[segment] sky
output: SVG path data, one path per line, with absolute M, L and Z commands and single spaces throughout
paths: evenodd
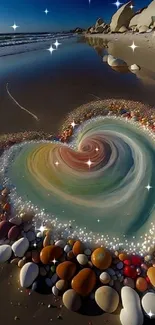
M 107 22 L 109 22 L 112 16 L 116 12 L 117 8 L 113 3 L 117 0 L 91 0 L 91 3 L 89 5 L 89 0 L 0 0 L 0 33 L 9 33 L 15 31 L 10 27 L 15 23 L 20 27 L 16 29 L 16 32 L 41 32 L 64 31 L 72 29 L 77 27 L 81 27 L 86 28 L 94 24 L 97 18 L 101 17 Z M 134 0 L 133 3 L 135 7 L 135 11 L 148 5 L 152 1 L 146 0 Z M 46 15 L 44 12 L 46 8 L 50 12 Z M 126 3 L 128 1 L 120 0 L 121 3 Z

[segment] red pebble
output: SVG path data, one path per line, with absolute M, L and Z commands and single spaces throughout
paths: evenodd
M 133 255 L 132 257 L 131 255 L 131 264 L 137 266 L 141 265 L 142 263 L 142 258 L 141 257 L 137 255 Z
M 136 278 L 137 276 L 136 268 L 132 265 L 130 266 L 125 266 L 123 270 L 125 276 L 135 279 L 133 278 Z
M 128 266 L 131 265 L 131 260 L 129 259 L 127 259 L 123 261 L 124 264 Z
M 149 282 L 150 284 L 150 280 L 147 275 L 145 278 L 148 284 Z

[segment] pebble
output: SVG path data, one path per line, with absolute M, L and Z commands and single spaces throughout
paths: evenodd
M 74 255 L 77 256 L 79 254 L 83 254 L 84 250 L 84 246 L 82 242 L 80 241 L 76 241 L 73 246 L 72 250 Z
M 61 292 L 63 292 L 67 290 L 68 286 L 68 282 L 64 280 L 60 280 L 56 282 L 56 288 Z
M 64 306 L 71 311 L 77 312 L 81 307 L 82 303 L 81 301 L 81 297 L 72 289 L 67 290 L 63 295 L 63 298 L 62 298 Z
M 152 260 L 152 256 L 150 255 L 148 255 L 144 257 L 145 262 L 150 262 Z
M 124 265 L 123 262 L 119 262 L 116 266 L 118 270 L 121 270 L 122 269 Z
M 51 242 L 51 234 L 52 233 L 48 232 L 45 237 L 43 243 L 43 247 L 50 246 Z
M 32 231 L 28 231 L 26 234 L 26 236 L 29 241 L 30 242 L 34 241 L 36 237 L 35 238 L 35 233 Z
M 9 231 L 13 225 L 9 222 L 7 221 L 1 221 L 0 224 L 0 240 L 5 238 L 6 237 L 7 237 Z
M 115 271 L 111 268 L 109 268 L 105 271 L 111 276 L 114 276 L 115 275 Z
M 19 226 L 15 225 L 11 227 L 8 233 L 8 239 L 12 241 L 15 241 L 19 236 L 21 232 L 21 228 L 20 230 Z
M 85 266 L 88 262 L 88 257 L 84 254 L 78 254 L 76 258 L 77 258 L 78 263 L 83 266 Z
M 56 273 L 54 274 L 53 275 L 51 278 L 53 284 L 55 284 L 58 279 L 58 275 Z
M 123 308 L 121 311 L 120 316 L 120 320 L 122 325 L 132 325 L 130 324 L 137 325 L 143 325 L 143 319 L 144 319 L 142 311 L 139 297 L 135 290 L 127 286 L 126 286 L 122 288 L 121 293 L 122 302 Z
M 67 254 L 67 259 L 70 260 L 74 260 L 75 256 L 72 250 L 70 250 Z
M 11 246 L 7 245 L 3 245 L 1 246 L 0 247 L 0 263 L 3 263 L 7 261 L 11 258 L 12 252 Z
M 26 232 L 26 233 L 31 230 L 32 228 L 32 223 L 31 222 L 29 223 L 25 223 L 23 227 L 24 232 Z M 27 235 L 28 234 L 26 234 L 26 235 Z
M 110 275 L 106 272 L 103 272 L 101 273 L 99 278 L 102 284 L 108 284 L 109 283 L 111 279 Z
M 21 258 L 16 258 L 12 259 L 10 263 L 16 265 L 18 265 L 18 263 L 20 259 Z
M 132 71 L 139 70 L 140 70 L 140 67 L 136 64 L 134 64 L 130 66 L 130 68 Z
M 126 260 L 128 256 L 127 257 L 127 253 L 120 253 L 118 256 L 121 261 L 122 261 Z
M 33 282 L 31 290 L 34 291 L 36 291 L 37 287 L 37 282 Z
M 71 280 L 75 274 L 76 270 L 76 264 L 70 261 L 66 261 L 61 263 L 57 266 L 56 271 L 56 272 L 60 279 L 67 280 Z
M 84 297 L 90 294 L 91 292 L 94 288 L 96 284 L 96 276 L 94 271 L 88 268 L 85 268 L 80 271 L 79 272 L 72 280 L 71 285 L 74 290 L 80 295 Z
M 45 268 L 44 267 L 40 267 L 39 270 L 39 274 L 44 277 L 45 275 L 46 277 L 47 272 Z
M 155 267 L 150 267 L 147 272 L 147 275 L 152 285 L 155 287 Z
M 66 244 L 67 243 L 63 240 L 59 240 L 55 242 L 55 246 L 58 246 L 64 249 L 64 248 Z
M 148 286 L 147 281 L 146 282 L 145 278 L 141 277 L 138 277 L 136 281 L 136 289 L 141 292 L 143 292 L 147 290 Z
M 133 279 L 127 277 L 126 279 L 125 277 L 123 284 L 124 282 L 124 286 L 128 286 L 134 289 L 135 285 L 135 283 Z
M 20 217 L 16 216 L 14 217 L 9 220 L 11 224 L 12 223 L 14 225 L 20 226 L 22 223 L 22 219 Z
M 109 287 L 110 285 L 112 287 L 114 284 L 114 280 L 112 278 L 109 283 Z
M 88 247 L 85 251 L 84 249 L 84 253 L 86 256 L 90 256 L 92 252 L 91 251 Z
M 45 282 L 48 287 L 52 287 L 53 285 L 53 283 L 51 279 L 50 278 L 47 278 L 46 277 Z
M 32 251 L 32 262 L 36 263 L 36 264 L 40 262 L 40 254 L 37 250 L 33 250 L 35 251 Z
M 71 246 L 67 244 L 66 246 L 65 244 L 64 251 L 67 253 L 71 251 Z
M 59 290 L 55 287 L 57 286 L 53 286 L 52 289 L 52 294 L 53 292 L 54 296 L 58 296 L 59 294 Z
M 145 294 L 142 299 L 142 306 L 147 316 L 150 312 L 154 315 L 155 318 L 155 293 L 151 292 L 149 292 Z M 148 316 L 149 318 L 151 317 L 149 316 Z
M 108 286 L 103 286 L 99 288 L 98 288 L 95 293 L 95 300 L 98 306 L 104 311 L 108 313 L 112 313 L 117 309 L 119 302 L 119 296 L 117 292 L 117 291 L 112 288 Z
M 27 238 L 21 238 L 12 245 L 12 249 L 15 255 L 15 256 L 19 257 L 23 257 L 27 250 L 28 250 L 29 246 L 29 242 Z
M 57 260 L 62 256 L 63 252 L 62 248 L 58 246 L 52 245 L 48 246 L 47 246 L 42 249 L 40 253 L 40 259 L 43 264 L 49 264 L 55 259 Z
M 39 268 L 37 264 L 30 262 L 29 262 L 25 264 L 22 268 L 20 272 L 20 283 L 21 287 L 23 287 L 27 288 L 32 285 L 32 284 L 35 280 L 37 277 L 39 273 Z
M 23 222 L 32 222 L 33 218 L 34 218 L 34 214 L 31 212 L 27 212 L 25 213 L 21 213 L 20 216 L 21 217 Z
M 105 247 L 102 247 L 95 249 L 92 254 L 91 257 L 91 261 L 95 267 L 96 267 L 101 270 L 105 270 L 105 269 L 109 268 L 110 264 L 111 266 L 112 261 L 112 257 L 109 251 L 104 248 Z
M 36 237 L 41 239 L 43 236 L 42 232 L 38 232 L 36 236 Z
M 19 260 L 18 265 L 19 268 L 22 268 L 26 263 L 26 258 L 22 258 L 24 259 Z

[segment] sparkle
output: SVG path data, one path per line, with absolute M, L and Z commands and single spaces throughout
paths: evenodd
M 15 24 L 10 27 L 14 29 L 14 30 L 15 32 L 17 28 L 19 28 L 19 26 L 17 26 L 15 22 L 13 23 Z
M 130 7 L 131 10 L 135 7 L 131 4 Z
M 59 40 L 56 40 L 54 44 L 56 48 L 57 49 L 59 45 L 60 45 L 62 44 L 57 41 Z
M 47 49 L 52 55 L 52 52 L 56 50 L 56 48 L 55 50 L 52 46 L 52 44 L 49 49 Z
M 72 127 L 74 128 L 76 125 L 77 124 L 73 121 L 71 124 Z
M 87 0 L 89 1 L 89 4 L 91 4 L 91 0 Z
M 151 311 L 150 309 L 150 313 L 149 311 L 148 315 L 151 319 L 153 315 L 154 317 L 154 315 Z
M 113 3 L 117 8 L 118 9 L 121 4 L 122 4 L 124 3 L 120 3 L 119 0 L 118 0 L 114 3 Z
M 58 160 L 57 162 L 56 160 L 55 165 L 58 166 L 59 164 Z
M 47 10 L 47 7 L 44 12 L 46 15 L 50 12 Z
M 134 40 L 131 46 L 129 46 L 133 51 L 134 53 L 134 50 L 139 46 L 135 45 Z
M 57 261 L 54 257 L 54 260 L 52 261 L 55 265 L 57 262 Z
M 97 153 L 99 150 L 99 148 L 97 146 L 95 150 Z
M 97 221 L 99 224 L 100 220 L 100 219 L 98 219 Z
M 90 159 L 85 163 L 90 167 L 92 164 L 92 163 Z
M 43 231 L 47 228 L 45 226 L 41 225 L 39 229 L 40 232 L 45 232 Z
M 152 185 L 151 187 L 149 183 L 145 188 L 149 191 L 152 187 Z

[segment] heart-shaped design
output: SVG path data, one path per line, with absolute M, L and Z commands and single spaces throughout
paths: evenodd
M 95 233 L 101 234 L 99 238 L 111 238 L 116 237 L 123 238 L 124 234 L 130 237 L 134 235 L 141 235 L 149 229 L 150 223 L 154 218 L 154 198 L 155 190 L 147 191 L 145 188 L 148 183 L 153 184 L 155 180 L 154 166 L 155 160 L 155 148 L 154 143 L 148 133 L 143 131 L 141 127 L 135 122 L 125 121 L 123 117 L 109 116 L 99 116 L 83 123 L 76 129 L 72 141 L 68 144 L 63 144 L 58 141 L 32 141 L 19 144 L 12 147 L 4 155 L 2 159 L 2 165 L 5 166 L 3 176 L 9 186 L 13 186 L 12 199 L 19 207 L 25 204 L 35 207 L 37 213 L 46 214 L 48 218 L 58 218 L 61 224 L 75 223 L 75 229 L 88 238 L 90 234 L 95 237 Z

